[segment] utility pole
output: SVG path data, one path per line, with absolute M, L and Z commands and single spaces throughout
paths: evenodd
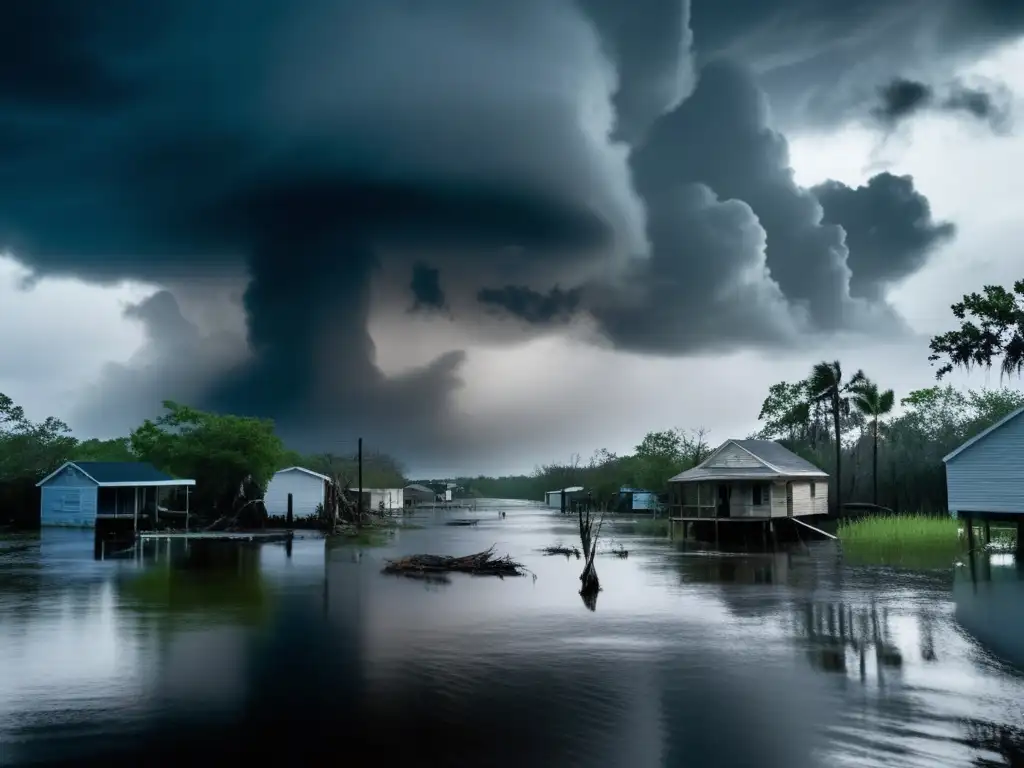
M 357 459 L 358 467 L 357 471 L 358 481 L 358 488 L 357 507 L 358 521 L 361 523 L 363 511 L 363 441 L 361 437 L 358 440 L 358 448 Z

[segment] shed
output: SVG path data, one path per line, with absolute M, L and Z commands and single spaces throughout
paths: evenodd
M 581 486 L 574 486 L 547 492 L 545 493 L 545 505 L 549 507 L 558 509 L 564 511 L 569 507 L 572 502 L 583 497 L 585 489 Z
M 1024 408 L 1020 408 L 965 442 L 942 459 L 946 469 L 947 505 L 951 515 L 971 521 L 975 519 L 987 521 L 994 520 L 1016 520 L 1018 527 L 1018 547 L 1024 537 L 1024 420 Z M 973 526 L 969 521 L 965 528 L 973 547 Z
M 382 503 L 384 510 L 389 512 L 402 509 L 404 505 L 404 488 L 362 488 L 363 496 L 364 512 L 375 512 L 381 509 Z M 356 493 L 358 489 L 350 488 L 351 492 Z
M 328 476 L 303 467 L 295 466 L 276 471 L 268 484 L 264 497 L 264 503 L 268 516 L 283 517 L 287 516 L 289 496 L 291 497 L 293 517 L 311 517 L 317 514 L 317 508 L 326 502 L 327 488 L 333 482 Z
M 828 514 L 828 474 L 773 440 L 742 440 L 727 440 L 700 464 L 669 479 L 670 505 L 674 516 L 683 519 L 741 518 L 763 520 L 779 517 L 796 517 Z
M 652 491 L 624 486 L 620 488 L 618 504 L 616 506 L 616 511 L 621 512 L 644 511 L 656 511 L 658 508 L 658 494 Z
M 133 520 L 135 529 L 139 529 L 139 519 L 143 518 L 155 522 L 159 517 L 184 516 L 186 528 L 188 524 L 188 488 L 195 485 L 195 480 L 175 478 L 156 469 L 152 464 L 141 462 L 117 462 L 69 461 L 36 484 L 41 490 L 40 523 L 45 526 L 95 527 L 97 519 L 120 519 Z M 180 500 L 173 501 L 173 508 L 167 504 L 177 488 Z
M 421 484 L 410 484 L 404 488 L 404 506 L 412 506 L 423 503 L 434 503 L 437 499 L 438 494 L 433 489 Z

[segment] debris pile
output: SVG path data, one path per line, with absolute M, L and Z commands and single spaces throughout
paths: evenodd
M 422 579 L 426 574 L 463 573 L 482 576 L 496 576 L 500 578 L 507 576 L 521 576 L 527 573 L 526 569 L 520 564 L 512 560 L 510 556 L 494 557 L 494 546 L 482 552 L 459 557 L 422 554 L 409 556 L 396 560 L 388 561 L 383 570 L 384 573 L 404 575 Z

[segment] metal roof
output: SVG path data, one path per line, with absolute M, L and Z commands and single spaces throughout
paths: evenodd
M 828 478 L 827 473 L 775 441 L 747 439 L 749 440 L 727 440 L 698 466 L 670 478 L 669 482 L 693 482 L 703 480 L 718 480 L 790 477 L 813 477 Z M 728 445 L 735 445 L 748 453 L 762 464 L 758 467 L 706 466 L 710 461 Z
M 981 432 L 968 440 L 943 458 L 943 462 L 946 463 L 973 445 L 986 437 L 991 433 L 1024 413 L 1024 407 L 1016 410 Z
M 572 493 L 579 492 L 584 490 L 584 486 L 575 486 L 562 489 L 558 489 L 551 491 L 547 492 L 548 494 L 555 493 L 560 493 L 565 492 Z
M 78 461 L 68 462 L 36 484 L 42 486 L 69 467 L 75 468 L 99 486 L 110 487 L 138 487 L 195 485 L 195 480 L 178 479 L 156 469 L 152 464 L 144 462 L 113 462 Z
M 765 440 L 747 439 L 743 440 L 732 440 L 731 442 L 743 448 L 765 463 L 779 470 L 781 474 L 818 474 L 828 476 L 822 470 L 809 461 L 799 456 L 775 441 Z
M 406 485 L 405 489 L 417 492 L 435 494 L 435 491 L 430 488 L 420 484 L 411 484 L 407 486 Z
M 325 481 L 332 482 L 332 479 L 326 475 L 314 471 L 300 466 L 295 466 L 275 471 L 275 475 L 287 472 L 298 471 L 314 477 L 320 478 Z

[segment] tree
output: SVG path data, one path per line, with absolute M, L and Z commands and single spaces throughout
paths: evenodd
M 770 386 L 768 395 L 764 401 L 758 416 L 758 420 L 764 422 L 762 429 L 754 436 L 758 439 L 787 439 L 794 441 L 805 437 L 810 419 L 810 411 L 807 394 L 807 380 L 793 383 L 783 381 Z
M 40 422 L 33 422 L 26 417 L 24 410 L 7 395 L 0 393 L 0 480 L 37 480 L 46 475 L 68 459 L 77 442 L 71 435 L 69 427 L 61 420 L 51 416 Z
M 1012 292 L 1000 286 L 990 285 L 984 287 L 982 293 L 965 294 L 961 301 L 950 306 L 954 315 L 961 323 L 960 328 L 934 337 L 930 343 L 931 354 L 928 359 L 933 362 L 944 361 L 936 372 L 938 380 L 958 366 L 968 370 L 976 366 L 990 369 L 994 361 L 1001 357 L 1001 375 L 1020 374 L 1024 368 L 1024 280 L 1015 282 Z
M 284 447 L 274 431 L 274 423 L 269 420 L 204 412 L 170 401 L 164 401 L 163 405 L 167 412 L 155 421 L 146 420 L 129 438 L 132 451 L 140 458 L 171 474 L 196 480 L 196 505 L 201 515 L 206 510 L 227 514 L 232 509 L 243 485 L 248 485 L 261 495 L 275 471 L 280 468 Z
M 835 513 L 841 509 L 841 498 L 842 424 L 843 417 L 850 414 L 850 403 L 848 395 L 853 387 L 866 379 L 862 371 L 858 371 L 849 381 L 844 381 L 840 361 L 831 362 L 823 361 L 814 366 L 807 381 L 807 394 L 810 405 L 823 405 L 833 424 L 835 443 Z
M 865 378 L 850 385 L 851 399 L 852 404 L 858 411 L 871 420 L 872 448 L 872 477 L 873 503 L 878 506 L 878 448 L 880 419 L 891 412 L 894 406 L 894 391 L 890 389 L 880 392 L 876 383 Z
M 127 462 L 138 461 L 138 457 L 133 452 L 128 437 L 104 440 L 90 439 L 79 442 L 72 453 L 73 460 L 88 461 Z

